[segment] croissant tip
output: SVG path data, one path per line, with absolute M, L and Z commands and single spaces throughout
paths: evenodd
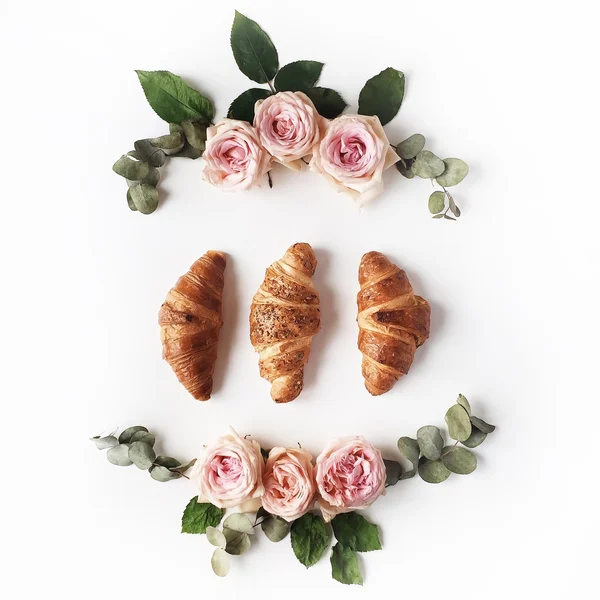
M 210 250 L 206 252 L 206 256 L 211 259 L 220 266 L 223 271 L 226 267 L 227 261 L 227 255 L 223 252 L 214 250 Z

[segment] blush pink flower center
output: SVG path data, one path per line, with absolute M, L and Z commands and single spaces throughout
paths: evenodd
M 222 455 L 214 457 L 210 464 L 209 480 L 212 486 L 216 488 L 221 487 L 227 490 L 232 490 L 239 486 L 240 482 L 244 474 L 244 470 L 242 462 L 237 455 Z

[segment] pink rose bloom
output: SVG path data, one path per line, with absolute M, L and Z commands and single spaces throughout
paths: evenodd
M 198 502 L 209 502 L 220 508 L 236 507 L 260 497 L 263 493 L 262 476 L 264 463 L 260 450 L 259 444 L 255 441 L 242 438 L 232 429 L 230 433 L 219 438 L 205 449 L 194 465 L 191 477 L 196 483 L 199 489 Z
M 330 521 L 337 514 L 365 508 L 371 505 L 384 491 L 386 479 L 386 469 L 381 453 L 362 437 L 351 437 L 339 439 L 329 443 L 316 460 L 317 473 L 316 478 L 319 495 L 318 503 L 326 522 Z
M 297 170 L 301 169 L 300 159 L 312 153 L 314 146 L 320 141 L 326 126 L 326 120 L 320 116 L 310 98 L 301 92 L 280 92 L 256 103 L 254 124 L 259 134 L 262 145 L 277 161 L 290 168 Z
M 380 195 L 383 190 L 382 176 L 384 171 L 400 159 L 391 147 L 378 117 L 358 115 L 342 115 L 329 123 L 326 133 L 319 145 L 314 149 L 310 169 L 321 174 L 341 192 L 347 192 L 360 206 Z
M 206 147 L 203 157 L 205 161 L 203 176 L 209 182 L 225 191 L 247 190 L 259 184 L 271 167 L 271 158 L 261 145 L 256 131 L 248 122 L 229 119 L 223 119 L 214 126 L 208 128 Z
M 267 461 L 263 478 L 264 492 L 262 499 L 262 505 L 268 512 L 289 521 L 299 518 L 312 508 L 315 498 L 316 490 L 314 470 L 311 454 L 302 449 L 276 447 L 271 450 Z

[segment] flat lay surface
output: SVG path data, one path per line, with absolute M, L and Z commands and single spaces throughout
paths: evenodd
M 582 179 L 593 139 L 585 116 L 591 106 L 592 91 L 584 88 L 585 57 L 591 55 L 591 34 L 572 27 L 571 19 L 544 3 L 377 3 L 369 11 L 320 2 L 117 2 L 4 3 L 0 9 L 0 50 L 8 83 L 1 101 L 7 121 L 2 258 L 7 322 L 2 390 L 7 446 L 32 473 L 7 477 L 5 538 L 13 562 L 7 581 L 14 598 L 566 597 L 589 590 L 592 549 L 587 547 L 599 523 L 592 510 L 591 470 L 576 456 L 594 456 L 581 429 L 597 427 L 597 387 L 591 387 L 597 361 L 598 230 L 583 197 L 591 198 L 593 182 Z M 394 144 L 419 131 L 427 137 L 427 147 L 441 157 L 461 157 L 470 165 L 469 176 L 454 191 L 462 212 L 459 221 L 434 220 L 426 207 L 432 188 L 429 180 L 403 178 L 394 167 L 384 173 L 385 193 L 361 208 L 306 167 L 299 174 L 280 165 L 272 170 L 273 183 L 247 192 L 223 193 L 202 180 L 202 160 L 171 160 L 164 169 L 159 210 L 148 216 L 128 211 L 123 180 L 110 170 L 113 162 L 139 138 L 163 135 L 165 125 L 147 104 L 134 69 L 169 69 L 212 99 L 220 119 L 233 99 L 253 84 L 237 68 L 228 41 L 235 8 L 259 22 L 277 45 L 281 65 L 301 58 L 325 62 L 319 85 L 335 88 L 355 112 L 363 82 L 390 65 L 405 72 L 406 92 L 398 116 L 384 128 Z M 157 449 L 183 461 L 196 457 L 204 444 L 234 428 L 267 448 L 300 444 L 316 457 L 332 438 L 360 434 L 392 459 L 401 460 L 396 444 L 399 436 L 413 436 L 420 425 L 444 426 L 443 415 L 459 393 L 467 395 L 475 413 L 498 427 L 477 453 L 478 469 L 429 486 L 418 477 L 400 482 L 364 513 L 381 528 L 383 550 L 360 555 L 364 586 L 344 586 L 331 580 L 328 558 L 307 571 L 297 562 L 287 540 L 275 545 L 263 537 L 220 579 L 209 569 L 212 549 L 205 537 L 180 534 L 180 514 L 197 491 L 183 478 L 173 482 L 156 483 L 145 472 L 112 466 L 87 438 L 119 427 L 144 424 L 157 436 Z M 292 243 L 309 242 L 318 262 L 312 281 L 320 296 L 321 329 L 313 339 L 302 392 L 292 403 L 275 405 L 250 341 L 249 308 L 269 265 L 281 258 Z M 386 394 L 372 397 L 363 386 L 356 316 L 360 257 L 378 250 L 405 271 L 416 294 L 431 305 L 430 339 L 417 350 L 409 373 Z M 223 311 L 212 397 L 208 402 L 195 401 L 162 359 L 158 310 L 178 278 L 208 249 L 223 252 L 226 258 Z M 589 18 L 579 14 L 577 28 L 588 28 Z

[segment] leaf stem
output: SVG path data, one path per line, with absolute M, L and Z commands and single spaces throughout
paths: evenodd
M 270 190 L 271 189 L 273 188 L 273 184 L 272 179 L 270 173 L 271 172 L 267 172 L 268 182 Z
M 269 81 L 267 82 L 269 86 L 272 93 L 272 94 L 276 94 L 276 92 L 273 86 L 271 81 Z

